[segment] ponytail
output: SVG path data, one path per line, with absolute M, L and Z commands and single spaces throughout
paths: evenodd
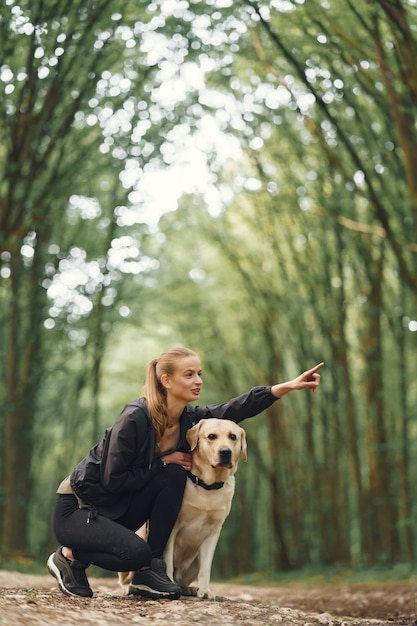
M 173 375 L 177 368 L 178 361 L 189 356 L 197 356 L 194 352 L 186 348 L 173 348 L 163 353 L 158 359 L 154 359 L 149 362 L 146 367 L 146 377 L 144 393 L 155 431 L 157 444 L 160 441 L 167 427 L 168 422 L 167 407 L 167 398 L 166 391 L 161 381 L 162 374 Z
M 160 440 L 165 430 L 167 422 L 167 413 L 166 392 L 163 386 L 157 378 L 156 369 L 158 363 L 158 359 L 153 359 L 146 365 L 146 377 L 144 395 L 147 401 L 148 408 L 155 429 L 157 442 Z

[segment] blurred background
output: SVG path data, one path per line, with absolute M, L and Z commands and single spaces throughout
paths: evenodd
M 328 566 L 358 569 L 381 566 L 412 568 L 417 556 L 417 414 L 417 108 L 417 0 L 384 0 L 358 3 L 353 0 L 152 0 L 91 0 L 4 0 L 0 12 L 0 549 L 2 563 L 43 562 L 56 543 L 50 524 L 57 485 L 117 418 L 125 403 L 141 395 L 146 362 L 172 346 L 183 345 L 195 350 L 202 360 L 204 384 L 200 404 L 219 403 L 252 387 L 286 380 L 324 360 L 319 392 L 291 394 L 258 417 L 243 423 L 248 435 L 248 462 L 239 466 L 236 495 L 216 552 L 214 575 L 225 577 L 254 572 L 275 573 Z

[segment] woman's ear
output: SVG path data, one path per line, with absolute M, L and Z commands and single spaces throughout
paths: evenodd
M 168 374 L 162 374 L 160 381 L 163 387 L 166 389 L 170 387 L 169 378 Z

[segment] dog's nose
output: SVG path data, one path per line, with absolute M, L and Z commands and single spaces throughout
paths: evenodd
M 221 448 L 219 451 L 219 455 L 220 465 L 229 465 L 231 462 L 232 456 L 232 452 L 230 448 Z

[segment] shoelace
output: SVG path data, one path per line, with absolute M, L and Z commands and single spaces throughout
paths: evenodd
M 171 582 L 167 574 L 167 570 L 165 562 L 161 560 L 156 561 L 158 562 L 153 562 L 152 565 L 152 569 L 156 574 L 164 579 L 169 581 Z
M 165 563 L 161 562 L 158 563 L 153 565 L 152 570 L 159 574 L 166 575 L 166 567 Z

